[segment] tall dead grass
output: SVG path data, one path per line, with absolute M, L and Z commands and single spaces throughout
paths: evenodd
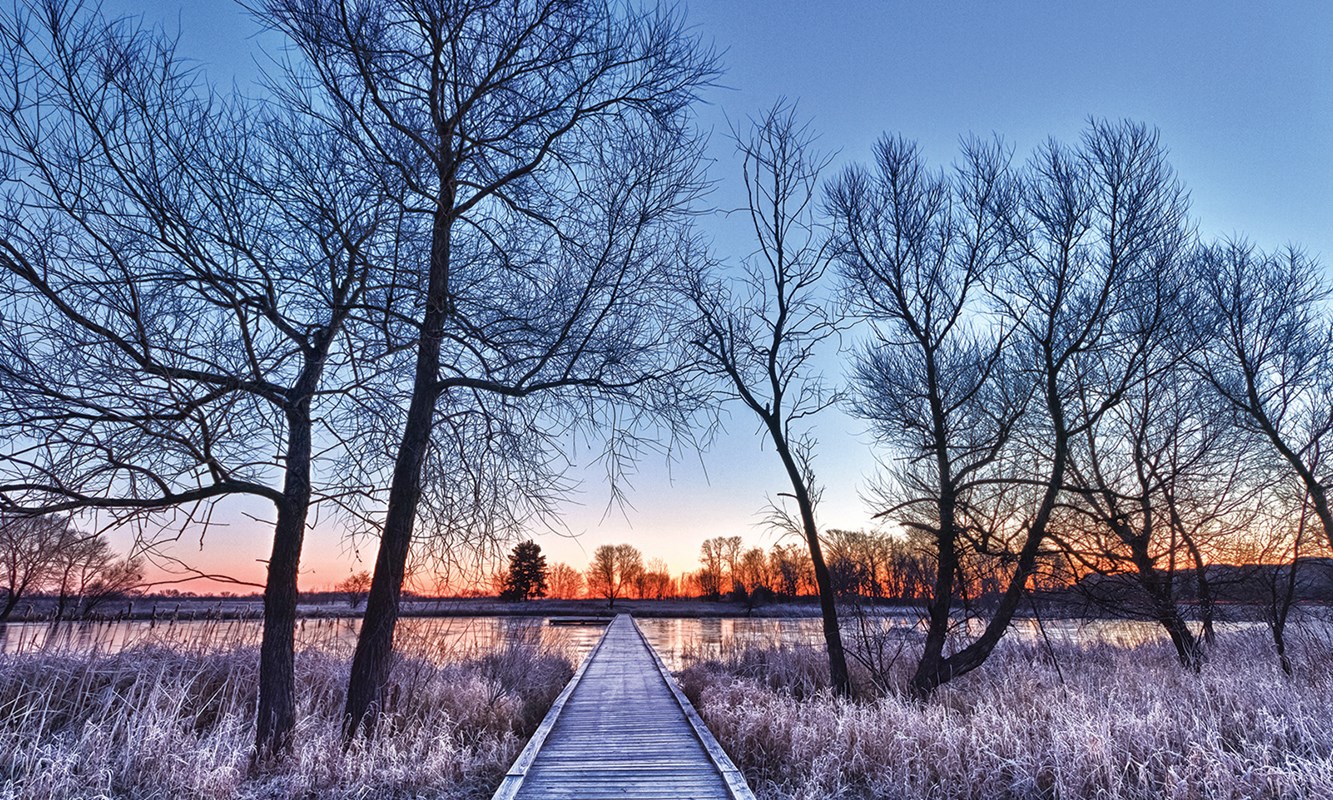
M 836 699 L 823 685 L 821 652 L 801 648 L 750 649 L 686 668 L 680 679 L 706 721 L 762 798 L 1028 799 L 1053 798 L 1217 800 L 1271 798 L 1333 798 L 1333 650 L 1307 641 L 1295 677 L 1283 676 L 1262 630 L 1233 634 L 1220 644 L 1200 675 L 1182 670 L 1169 643 L 1136 646 L 1004 644 L 983 669 L 944 686 L 929 702 L 917 702 L 896 691 L 877 691 L 863 675 L 864 697 L 851 701 Z
M 0 656 L 0 798 L 31 800 L 79 798 L 455 798 L 487 797 L 573 671 L 567 656 L 535 641 L 522 639 L 447 660 L 407 654 L 397 664 L 379 735 L 342 752 L 340 717 L 349 661 L 345 654 L 314 648 L 297 653 L 298 722 L 293 757 L 258 774 L 250 771 L 258 651 L 248 646 L 227 650 L 139 647 L 115 654 L 55 652 Z

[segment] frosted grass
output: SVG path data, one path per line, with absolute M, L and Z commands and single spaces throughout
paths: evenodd
M 298 721 L 292 757 L 257 772 L 251 769 L 258 650 L 247 646 L 227 650 L 142 647 L 115 653 L 36 653 L 0 656 L 0 798 L 31 800 L 78 798 L 376 798 L 487 798 L 572 672 L 568 657 L 537 642 L 519 639 L 495 648 L 456 653 L 448 660 L 435 652 L 405 654 L 397 663 L 378 735 L 343 751 L 339 725 L 349 663 L 345 654 L 313 648 L 300 651 L 296 660 Z
M 1169 644 L 1149 643 L 1134 647 L 1063 644 L 1051 649 L 1029 644 L 1005 644 L 981 670 L 945 686 L 929 702 L 919 703 L 896 691 L 875 692 L 862 675 L 862 698 L 850 701 L 834 698 L 824 685 L 822 654 L 810 648 L 745 649 L 686 668 L 681 680 L 709 725 L 764 800 L 843 798 L 961 799 L 1058 798 L 1202 800 L 1333 797 L 1333 650 L 1317 639 L 1300 643 L 1296 676 L 1282 675 L 1267 639 L 1258 630 L 1225 638 L 1200 675 L 1182 671 Z

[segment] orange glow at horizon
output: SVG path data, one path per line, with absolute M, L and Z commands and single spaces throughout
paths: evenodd
M 629 506 L 607 509 L 607 489 L 589 484 L 575 501 L 566 505 L 560 521 L 568 533 L 533 530 L 530 537 L 539 544 L 550 566 L 562 562 L 582 571 L 599 545 L 629 543 L 641 550 L 645 561 L 664 559 L 674 576 L 698 570 L 700 544 L 711 537 L 741 535 L 748 547 L 770 548 L 780 537 L 762 525 L 766 499 L 787 490 L 784 473 L 771 450 L 763 448 L 757 436 L 728 435 L 703 457 L 672 464 L 642 464 L 634 483 L 663 488 L 628 492 Z M 272 535 L 272 508 L 262 501 L 233 499 L 220 503 L 215 524 L 201 539 L 197 529 L 188 529 L 163 552 L 202 573 L 225 576 L 252 586 L 202 578 L 154 587 L 204 594 L 230 592 L 240 595 L 261 592 Z M 353 573 L 374 570 L 377 541 L 369 538 L 350 543 L 340 525 L 325 518 L 306 531 L 299 582 L 301 591 L 326 590 Z M 873 529 L 878 527 L 856 492 L 874 466 L 871 450 L 851 441 L 843 453 L 829 449 L 819 463 L 821 483 L 827 486 L 819 514 L 822 528 Z M 832 413 L 820 429 L 852 441 L 854 421 Z M 178 581 L 189 576 L 182 569 L 148 565 L 145 578 L 150 582 Z M 124 553 L 134 544 L 131 533 L 113 532 L 113 544 Z M 465 577 L 470 583 L 455 587 L 489 589 L 489 574 Z M 421 577 L 409 589 L 429 591 L 433 588 L 430 575 Z

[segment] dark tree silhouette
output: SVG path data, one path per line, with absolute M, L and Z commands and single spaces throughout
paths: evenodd
M 676 347 L 664 325 L 666 260 L 675 246 L 674 220 L 697 188 L 698 149 L 687 111 L 696 90 L 713 76 L 713 61 L 672 10 L 645 12 L 600 0 L 530 4 L 453 0 L 268 0 L 260 16 L 287 35 L 305 62 L 293 66 L 302 74 L 307 114 L 341 136 L 394 192 L 401 270 L 419 275 L 420 302 L 392 312 L 415 331 L 411 389 L 393 462 L 375 571 L 349 682 L 345 725 L 349 737 L 372 719 L 387 681 L 404 572 L 425 486 L 423 473 L 440 413 L 476 408 L 484 394 L 565 405 L 561 425 L 576 426 L 598 418 L 598 403 L 609 397 L 640 409 L 646 405 L 682 419 L 691 409 L 653 400 L 651 377 L 662 374 L 663 351 Z M 608 437 L 612 449 L 635 445 L 634 434 Z
M 56 574 L 61 554 L 71 537 L 71 529 L 65 520 L 54 517 L 16 516 L 5 514 L 0 516 L 0 578 L 4 583 L 4 601 L 0 608 L 0 624 L 7 620 L 23 596 L 44 589 L 52 576 Z
M 724 581 L 727 577 L 727 560 L 724 552 L 729 548 L 727 540 L 722 537 L 716 537 L 705 540 L 701 545 L 700 560 L 701 568 L 697 576 L 702 594 L 706 597 L 717 598 L 721 596 Z
M 829 195 L 837 221 L 837 249 L 855 301 L 882 324 L 858 370 L 862 413 L 878 423 L 906 460 L 895 482 L 903 495 L 890 514 L 934 534 L 940 556 L 929 611 L 927 644 L 911 685 L 919 696 L 981 665 L 1003 637 L 1043 559 L 1050 559 L 1054 519 L 1067 512 L 1074 449 L 1121 403 L 1171 314 L 1161 276 L 1173 270 L 1188 239 L 1184 197 L 1154 133 L 1139 124 L 1093 121 L 1077 148 L 1049 142 L 1017 174 L 1007 175 L 1001 149 L 970 143 L 953 179 L 927 172 L 910 146 L 892 139 L 880 146 L 875 177 L 853 170 Z M 961 599 L 958 577 L 962 543 L 989 563 L 996 595 L 980 633 L 944 654 L 952 607 Z
M 371 577 L 368 571 L 360 571 L 349 576 L 334 586 L 335 590 L 345 595 L 350 608 L 355 609 L 364 602 L 371 583 Z
M 959 585 L 973 532 L 991 527 L 981 510 L 996 463 L 1004 456 L 1033 391 L 1016 372 L 1008 333 L 987 319 L 982 306 L 986 282 L 995 280 L 1007 254 L 1010 232 L 1003 223 L 1006 204 L 1013 202 L 1007 152 L 999 145 L 970 141 L 953 176 L 929 170 L 914 144 L 886 137 L 876 146 L 874 171 L 850 167 L 827 192 L 827 203 L 834 222 L 833 244 L 849 304 L 870 322 L 870 343 L 858 356 L 852 378 L 855 412 L 872 423 L 878 438 L 900 458 L 884 491 L 889 508 L 881 514 L 932 537 L 935 579 L 927 610 L 926 639 L 913 682 L 921 691 L 940 670 L 955 605 L 963 591 Z
M 1184 667 L 1200 669 L 1212 631 L 1214 605 L 1205 552 L 1220 538 L 1244 536 L 1253 527 L 1256 505 L 1263 505 L 1274 476 L 1219 407 L 1208 386 L 1190 369 L 1185 357 L 1199 349 L 1193 330 L 1194 295 L 1180 258 L 1173 263 L 1162 263 L 1156 274 L 1156 290 L 1145 286 L 1144 309 L 1161 306 L 1163 323 L 1145 344 L 1138 371 L 1125 386 L 1121 401 L 1086 430 L 1071 449 L 1069 488 L 1076 496 L 1063 523 L 1060 544 L 1079 572 L 1109 576 L 1126 573 L 1132 580 L 1084 580 L 1080 585 L 1089 597 L 1115 612 L 1154 621 L 1168 634 Z M 1186 622 L 1188 604 L 1197 603 L 1202 625 L 1197 635 Z M 1092 406 L 1101 387 L 1091 383 L 1080 388 L 1080 403 Z M 1187 586 L 1183 577 L 1187 569 L 1193 573 Z
M 370 278 L 380 231 L 378 185 L 366 182 L 335 137 L 274 105 L 215 95 L 176 53 L 174 39 L 127 21 L 108 22 L 79 3 L 26 4 L 0 22 L 0 70 L 9 104 L 0 120 L 0 149 L 6 162 L 4 207 L 0 208 L 0 275 L 6 324 L 0 337 L 0 411 L 11 431 L 0 464 L 0 504 L 27 513 L 96 509 L 122 524 L 170 509 L 184 514 L 175 524 L 208 523 L 213 500 L 239 494 L 264 498 L 276 508 L 273 548 L 268 560 L 256 740 L 261 758 L 286 747 L 295 722 L 293 661 L 299 556 L 313 494 L 316 427 L 321 417 L 330 431 L 341 391 L 357 385 L 366 368 L 348 369 L 351 358 L 375 350 L 372 344 L 342 347 L 352 318 L 376 294 Z
M 1280 459 L 1305 488 L 1312 508 L 1327 541 L 1333 548 L 1333 513 L 1330 509 L 1327 449 L 1333 430 L 1333 327 L 1328 314 L 1330 287 L 1318 263 L 1295 248 L 1266 254 L 1241 241 L 1234 241 L 1201 248 L 1196 259 L 1195 279 L 1203 288 L 1205 310 L 1199 316 L 1201 347 L 1191 355 L 1202 379 L 1210 384 L 1238 426 Z
M 771 519 L 774 524 L 803 538 L 810 553 L 820 602 L 832 684 L 840 694 L 849 694 L 851 688 L 839 626 L 834 590 L 823 554 L 815 514 L 819 493 L 813 468 L 815 440 L 804 425 L 810 417 L 837 401 L 836 394 L 825 389 L 812 363 L 817 349 L 837 334 L 837 324 L 819 293 L 829 261 L 813 218 L 814 191 L 824 161 L 813 152 L 809 131 L 798 123 L 793 109 L 781 102 L 755 123 L 748 139 L 738 140 L 749 198 L 748 211 L 758 242 L 758 254 L 744 264 L 744 279 L 735 288 L 715 277 L 709 264 L 696 261 L 687 296 L 699 315 L 693 342 L 703 356 L 706 371 L 716 380 L 724 400 L 737 400 L 759 419 L 783 466 L 796 508 L 794 516 L 775 503 Z
M 0 607 L 0 624 L 7 620 L 22 597 L 39 592 L 55 596 L 56 606 L 52 614 L 53 620 L 82 616 L 110 597 L 123 594 L 138 587 L 142 580 L 142 565 L 135 557 L 119 558 L 103 536 L 78 530 L 68 519 L 56 516 L 44 516 L 0 514 L 0 588 L 5 592 Z
M 593 558 L 585 574 L 588 594 L 608 599 L 608 607 L 613 608 L 615 600 L 625 595 L 634 582 L 644 571 L 642 554 L 638 549 L 628 544 L 599 546 L 594 552 Z
M 987 538 L 983 547 L 1008 566 L 1004 587 L 981 634 L 913 679 L 914 690 L 922 694 L 981 665 L 1004 635 L 1036 571 L 1063 500 L 1074 444 L 1122 401 L 1127 388 L 1142 369 L 1146 351 L 1167 322 L 1168 306 L 1163 302 L 1157 275 L 1170 267 L 1187 242 L 1186 195 L 1173 174 L 1155 132 L 1138 123 L 1093 121 L 1075 149 L 1050 141 L 1029 162 L 1012 201 L 1002 206 L 1001 222 L 1006 232 L 1004 268 L 990 285 L 991 302 L 1014 334 L 1018 356 L 1013 366 L 1032 381 L 1038 412 L 1024 425 L 1034 449 L 1023 454 L 1020 470 L 1038 464 L 1045 474 L 1019 514 L 1017 532 Z
M 501 599 L 511 601 L 523 601 L 543 597 L 547 595 L 547 567 L 545 557 L 536 543 L 530 540 L 518 543 L 511 552 L 508 569 L 501 593 Z

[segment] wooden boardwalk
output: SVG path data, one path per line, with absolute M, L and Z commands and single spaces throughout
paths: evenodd
M 557 700 L 504 779 L 493 800 L 585 798 L 654 798 L 682 800 L 686 798 L 752 800 L 753 795 L 737 769 L 704 725 L 660 659 L 628 614 L 617 615 Z

